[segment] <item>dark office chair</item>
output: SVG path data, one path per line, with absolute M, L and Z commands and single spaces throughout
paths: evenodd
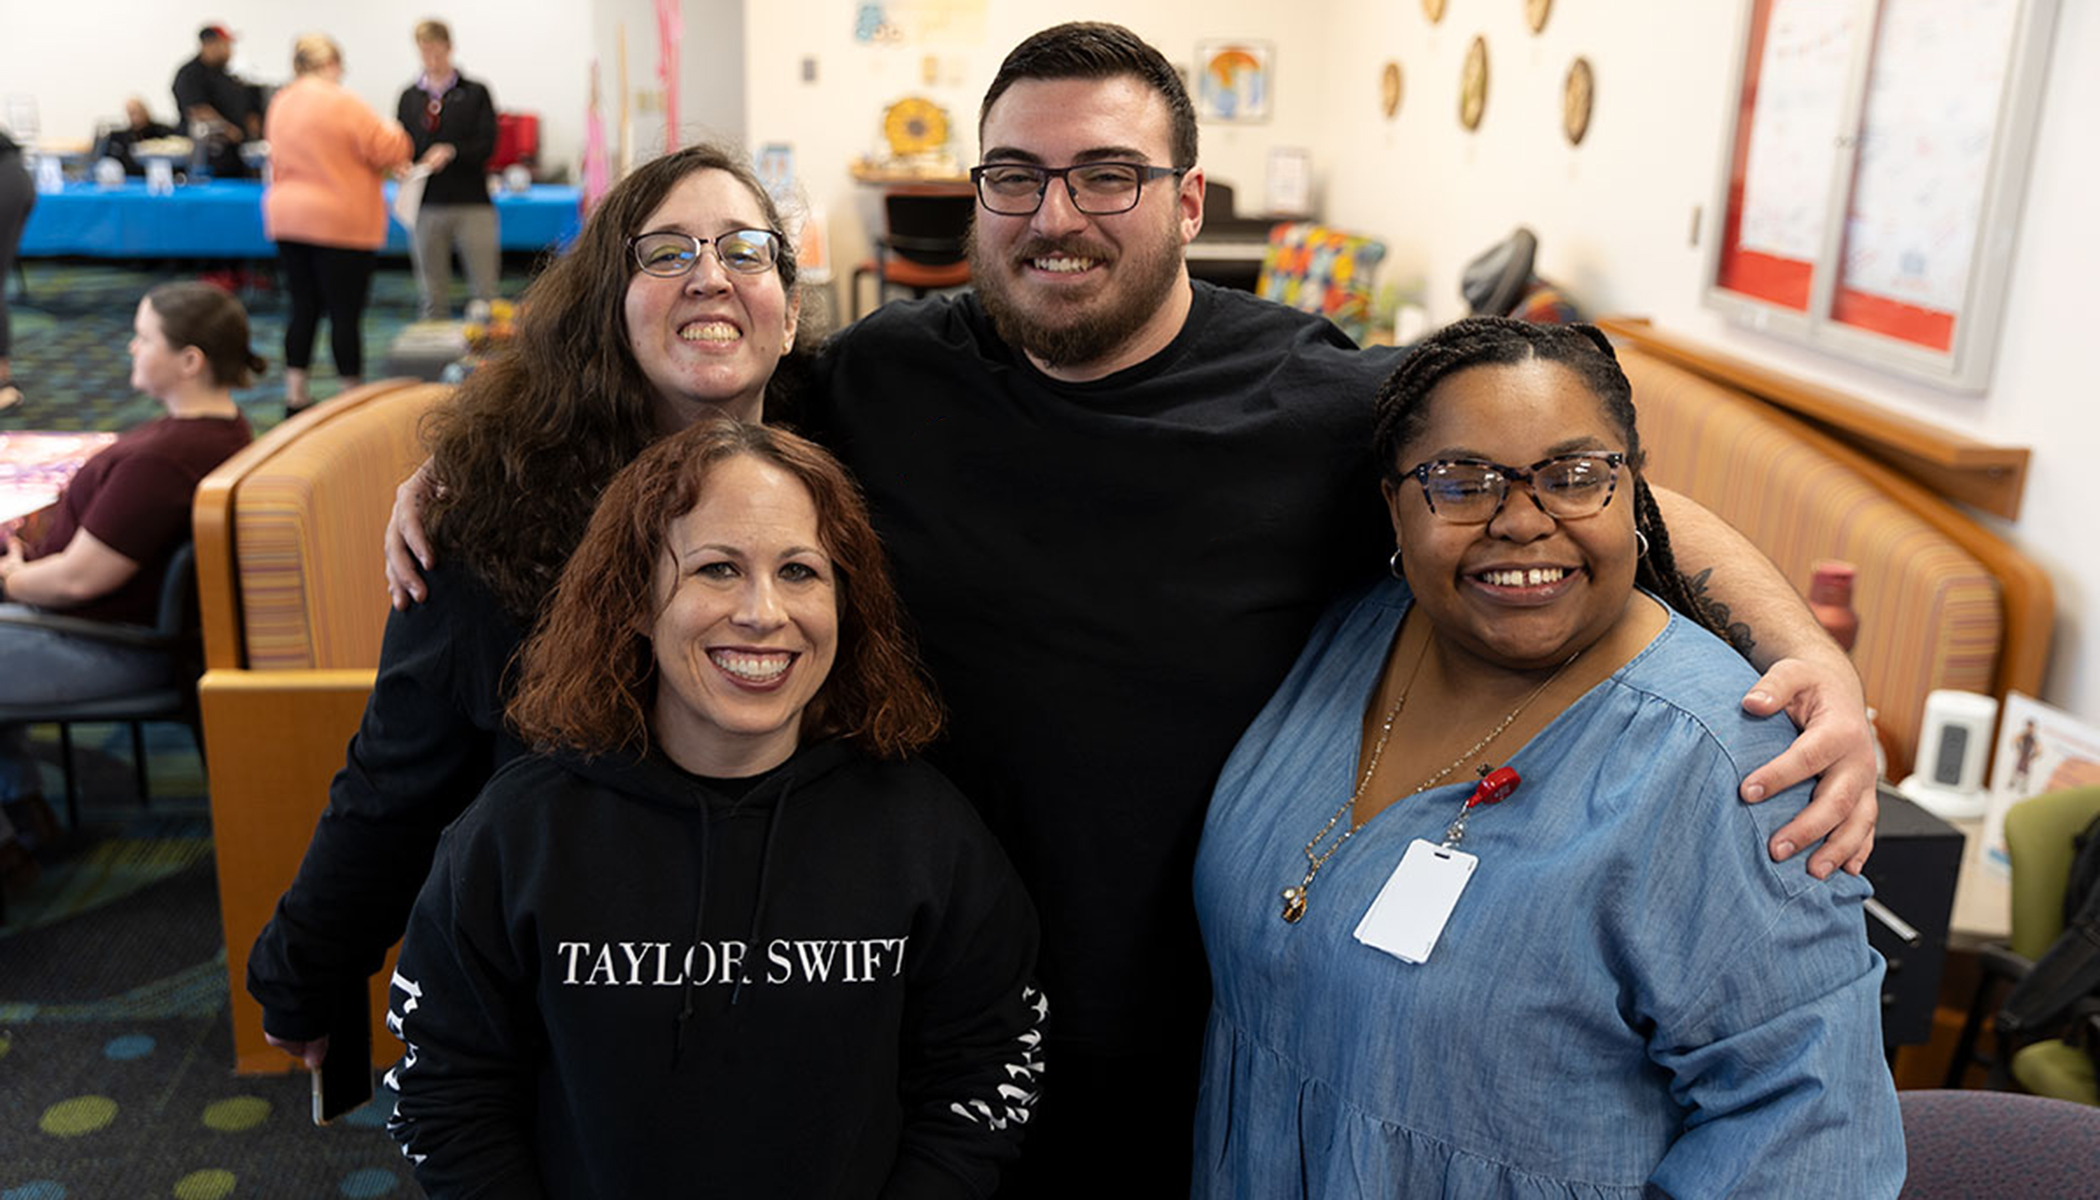
M 185 541 L 171 557 L 162 584 L 156 623 L 151 627 L 89 620 L 58 613 L 34 612 L 0 619 L 46 628 L 74 637 L 165 653 L 171 668 L 161 685 L 130 695 L 37 705 L 0 705 L 0 721 L 20 723 L 54 722 L 59 726 L 68 824 L 77 829 L 79 793 L 70 726 L 78 722 L 122 722 L 130 725 L 136 780 L 142 804 L 150 801 L 148 770 L 141 725 L 145 721 L 179 721 L 187 726 L 202 753 L 201 727 L 196 686 L 202 663 L 196 592 L 194 547 Z
M 2073 837 L 2100 815 L 2100 785 L 2050 791 L 2011 806 L 2003 822 L 2011 869 L 2011 936 L 2008 943 L 1989 943 L 1980 948 L 1978 959 L 1982 972 L 1949 1069 L 1946 1086 L 1957 1087 L 1972 1064 L 1989 1068 L 1988 1086 L 1995 1089 L 2020 1088 L 2089 1105 L 2100 1104 L 2092 1064 L 2083 1049 L 2052 1035 L 2038 1040 L 2002 1037 L 1994 1030 L 1994 1053 L 1987 1055 L 1975 1052 L 1987 1016 L 1998 1008 L 2004 984 L 2022 981 L 2065 931 L 2063 904 L 2073 863 Z
M 965 286 L 971 280 L 966 241 L 976 203 L 975 193 L 931 192 L 906 188 L 890 191 L 884 198 L 886 232 L 875 240 L 875 257 L 854 271 L 852 301 L 855 318 L 865 313 L 860 306 L 862 279 L 872 275 L 876 282 L 876 306 L 880 305 L 889 286 L 908 288 L 916 299 L 936 290 Z

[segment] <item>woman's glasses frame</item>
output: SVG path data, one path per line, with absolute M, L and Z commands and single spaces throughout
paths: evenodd
M 1482 459 L 1433 459 L 1400 472 L 1400 478 L 1413 477 L 1421 487 L 1424 499 L 1431 512 L 1447 523 L 1479 526 L 1494 521 L 1504 509 L 1512 486 L 1522 483 L 1542 512 L 1557 521 L 1590 517 L 1606 508 L 1615 494 L 1620 470 L 1629 458 L 1619 451 L 1579 451 L 1547 457 L 1523 469 Z M 1445 508 L 1439 509 L 1432 481 L 1457 482 L 1456 471 L 1479 472 L 1465 481 L 1479 489 L 1468 497 L 1494 495 L 1493 509 L 1480 516 L 1462 515 L 1454 509 L 1453 496 L 1447 491 Z M 1562 471 L 1593 462 L 1603 462 L 1610 470 L 1601 498 L 1591 504 L 1594 490 L 1571 496 L 1554 485 Z M 1547 481 L 1543 488 L 1539 480 L 1543 473 Z
M 710 248 L 725 270 L 743 275 L 759 275 L 774 268 L 778 261 L 783 239 L 777 231 L 762 229 L 739 229 L 711 238 L 702 238 L 674 230 L 643 231 L 626 239 L 629 252 L 639 270 L 654 277 L 673 278 L 689 274 L 698 263 L 703 246 Z M 681 245 L 687 249 L 671 258 L 662 258 L 658 252 Z

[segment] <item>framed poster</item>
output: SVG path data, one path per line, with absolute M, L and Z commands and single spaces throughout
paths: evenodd
M 1199 41 L 1196 54 L 1197 74 L 1195 102 L 1199 118 L 1210 121 L 1237 122 L 1257 122 L 1269 120 L 1272 111 L 1273 49 L 1266 41 Z
M 2058 0 L 1747 0 L 1734 129 L 1725 147 L 1715 206 L 1724 218 L 1707 273 L 1707 303 L 1747 324 L 1895 372 L 1965 391 L 1982 391 L 1988 382 Z
M 2003 706 L 1991 776 L 1990 799 L 1984 831 L 1985 860 L 2001 874 L 2009 874 L 2010 864 L 2005 845 L 2003 827 L 2005 813 L 2012 805 L 2045 792 L 2100 783 L 2100 729 L 2068 713 L 2019 692 L 2008 692 Z

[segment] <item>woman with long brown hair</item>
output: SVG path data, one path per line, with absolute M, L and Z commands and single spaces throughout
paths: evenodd
M 448 834 L 413 915 L 394 977 L 392 1026 L 409 1049 L 388 1080 L 401 1094 L 391 1126 L 429 1195 L 643 1196 L 691 1193 L 849 1196 L 988 1195 L 1014 1155 L 1036 1093 L 1043 1001 L 1029 986 L 1036 948 L 1035 914 L 999 847 L 947 780 L 910 756 L 938 732 L 940 714 L 903 630 L 879 544 L 856 488 L 829 454 L 785 432 L 720 419 L 655 444 L 609 486 L 524 653 L 510 720 L 539 753 L 504 768 Z
M 651 161 L 622 180 L 593 213 L 573 246 L 534 281 L 522 299 L 518 335 L 509 349 L 470 375 L 436 421 L 430 475 L 444 488 L 431 520 L 446 566 L 432 570 L 428 600 L 390 616 L 372 697 L 298 875 L 249 957 L 249 991 L 263 1004 L 266 1036 L 312 1066 L 322 1061 L 329 1033 L 365 1023 L 364 985 L 400 934 L 440 834 L 500 765 L 523 750 L 501 721 L 505 671 L 610 479 L 655 440 L 712 415 L 759 421 L 778 365 L 794 344 L 798 310 L 795 261 L 777 209 L 741 157 L 703 144 Z

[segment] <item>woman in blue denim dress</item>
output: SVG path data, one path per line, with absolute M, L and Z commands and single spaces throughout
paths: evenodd
M 1390 579 L 1335 607 L 1224 768 L 1199 852 L 1195 893 L 1215 982 L 1197 1127 L 1195 1194 L 1223 1196 L 1895 1196 L 1905 1153 L 1878 1023 L 1881 960 L 1864 942 L 1862 880 L 1840 872 L 1823 881 L 1766 855 L 1768 838 L 1808 800 L 1806 785 L 1754 807 L 1734 799 L 1744 774 L 1791 742 L 1787 720 L 1746 716 L 1737 703 L 1756 673 L 1716 635 L 1723 625 L 1677 571 L 1641 466 L 1629 383 L 1596 330 L 1479 318 L 1432 336 L 1381 390 L 1376 441 L 1398 546 Z

